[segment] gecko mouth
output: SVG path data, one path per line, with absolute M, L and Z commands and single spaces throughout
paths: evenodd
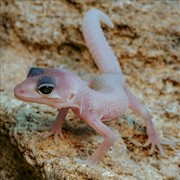
M 37 100 L 35 97 L 29 97 L 24 95 L 23 97 L 23 95 L 18 93 L 14 93 L 15 97 L 18 99 L 22 101 L 29 102 L 30 102 L 36 99 Z

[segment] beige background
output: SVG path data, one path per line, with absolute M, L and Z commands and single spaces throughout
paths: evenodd
M 157 180 L 164 179 L 179 179 L 180 143 L 179 100 L 179 89 L 180 75 L 179 71 L 180 49 L 180 17 L 178 1 L 133 1 L 85 1 L 62 0 L 46 1 L 15 1 L 1 0 L 1 11 L 1 87 L 0 152 L 0 179 L 43 179 L 91 179 L 95 180 L 141 179 Z M 107 123 L 115 133 L 122 136 L 110 150 L 97 167 L 87 167 L 74 162 L 73 158 L 77 156 L 82 158 L 92 153 L 102 140 L 100 136 L 70 112 L 63 127 L 63 132 L 66 139 L 63 141 L 59 139 L 59 144 L 55 145 L 52 137 L 43 140 L 43 132 L 36 132 L 35 127 L 45 122 L 53 122 L 58 111 L 46 106 L 18 101 L 13 95 L 13 88 L 25 78 L 29 67 L 33 66 L 52 67 L 61 67 L 77 73 L 81 78 L 86 79 L 98 75 L 98 71 L 82 37 L 82 19 L 85 13 L 94 6 L 107 13 L 116 26 L 113 30 L 103 25 L 104 32 L 108 40 L 119 60 L 128 86 L 136 95 L 150 110 L 154 124 L 162 138 L 176 142 L 174 149 L 167 146 L 163 148 L 168 157 L 161 158 L 157 150 L 152 156 L 148 156 L 149 148 L 141 147 L 147 138 L 143 120 L 129 110 L 124 116 L 115 121 Z

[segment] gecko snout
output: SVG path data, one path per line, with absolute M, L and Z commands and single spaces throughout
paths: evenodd
M 18 85 L 17 85 L 14 90 L 14 94 L 17 99 L 20 99 L 26 95 L 27 91 L 26 89 L 20 87 L 22 86 Z

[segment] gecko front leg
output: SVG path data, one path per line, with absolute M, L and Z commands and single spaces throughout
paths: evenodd
M 75 158 L 75 161 L 85 164 L 90 165 L 95 165 L 103 158 L 106 153 L 114 143 L 116 139 L 116 137 L 113 133 L 98 117 L 98 115 L 93 115 L 93 118 L 90 116 L 83 118 L 82 119 L 89 125 L 98 133 L 104 137 L 104 139 L 103 141 L 95 151 L 92 155 L 85 160 L 80 160 L 82 159 Z
M 151 144 L 151 148 L 149 152 L 149 154 L 152 154 L 154 151 L 156 145 L 159 150 L 161 155 L 161 156 L 165 156 L 162 145 L 173 145 L 174 143 L 170 141 L 165 141 L 161 140 L 156 130 L 153 125 L 153 123 L 151 119 L 150 115 L 148 111 L 145 107 L 145 106 L 140 103 L 139 101 L 131 92 L 127 87 L 125 87 L 125 91 L 129 99 L 129 106 L 135 113 L 139 115 L 145 120 L 147 135 L 148 135 L 148 139 L 144 145 L 144 147 L 145 147 Z
M 45 133 L 45 136 L 44 134 L 43 138 L 47 138 L 47 137 L 55 135 L 54 136 L 54 141 L 56 145 L 58 142 L 58 137 L 59 135 L 61 139 L 64 139 L 64 137 L 62 133 L 62 127 L 65 119 L 68 112 L 69 108 L 62 108 L 59 112 L 54 123 L 51 125 L 47 127 L 38 127 L 37 130 L 41 131 L 45 130 L 49 130 L 49 132 Z

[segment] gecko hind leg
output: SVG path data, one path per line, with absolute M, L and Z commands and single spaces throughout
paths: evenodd
M 132 93 L 127 87 L 125 87 L 125 91 L 128 97 L 129 101 L 129 106 L 134 112 L 140 116 L 145 120 L 147 135 L 148 135 L 148 139 L 144 145 L 144 147 L 145 147 L 151 144 L 151 148 L 150 149 L 149 154 L 152 154 L 154 151 L 156 145 L 158 147 L 161 156 L 165 156 L 165 154 L 162 145 L 174 145 L 174 143 L 170 141 L 165 141 L 161 140 L 156 130 L 153 125 L 153 123 L 151 119 L 150 115 L 148 111 L 143 104 L 142 105 L 139 101 Z
M 117 138 L 114 134 L 109 127 L 107 127 L 100 119 L 99 121 L 98 115 L 93 115 L 94 117 L 98 117 L 96 118 L 87 117 L 83 118 L 84 122 L 85 122 L 90 126 L 99 134 L 102 136 L 103 136 L 104 140 L 103 141 L 93 153 L 92 155 L 85 160 L 79 159 L 77 158 L 73 159 L 77 162 L 89 165 L 93 165 L 93 166 L 97 165 L 102 158 L 103 158 L 106 153 L 114 143 L 115 142 Z

